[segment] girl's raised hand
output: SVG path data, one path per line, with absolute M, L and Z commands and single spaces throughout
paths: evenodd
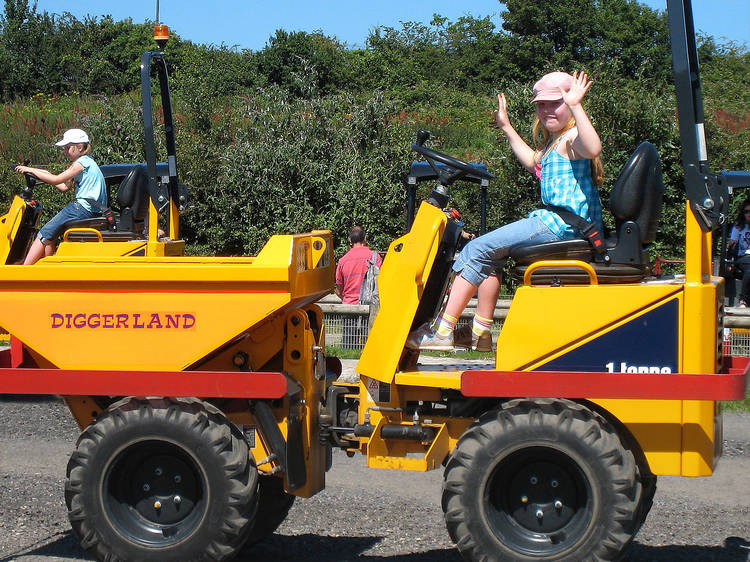
M 510 122 L 507 110 L 507 102 L 504 94 L 502 93 L 497 95 L 498 103 L 498 109 L 494 111 L 494 116 L 496 126 L 502 129 L 502 128 L 510 125 Z
M 561 89 L 562 96 L 563 100 L 569 107 L 580 104 L 586 93 L 592 84 L 592 81 L 589 81 L 586 73 L 582 72 L 579 75 L 577 71 L 574 71 L 573 76 L 573 80 L 570 89 L 566 92 Z

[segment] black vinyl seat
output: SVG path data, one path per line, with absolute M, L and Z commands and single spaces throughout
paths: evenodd
M 148 209 L 148 176 L 144 165 L 135 165 L 119 184 L 116 197 L 119 214 L 114 214 L 114 222 L 110 223 L 105 217 L 101 216 L 85 219 L 73 220 L 63 224 L 55 234 L 53 238 L 58 238 L 67 230 L 73 228 L 92 228 L 100 231 L 104 240 L 122 241 L 145 238 L 145 221 Z M 95 238 L 94 234 L 83 232 L 71 233 L 68 239 L 72 241 L 79 240 L 87 240 Z
M 597 274 L 600 283 L 625 283 L 638 282 L 650 273 L 650 264 L 646 247 L 655 240 L 662 207 L 664 189 L 661 164 L 656 148 L 648 142 L 643 142 L 635 150 L 617 178 L 610 195 L 609 208 L 615 220 L 615 230 L 609 233 L 605 240 L 605 251 L 598 255 L 587 240 L 579 239 L 514 247 L 510 254 L 516 264 L 512 274 L 516 280 L 523 279 L 527 267 L 535 262 L 543 260 L 578 260 L 591 264 Z M 577 284 L 589 282 L 588 274 L 581 269 L 573 267 L 544 267 L 536 270 L 532 275 L 532 284 Z

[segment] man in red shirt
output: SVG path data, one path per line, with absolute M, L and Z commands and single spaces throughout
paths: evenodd
M 359 295 L 362 282 L 368 267 L 367 261 L 371 259 L 373 252 L 366 244 L 366 237 L 364 229 L 359 226 L 354 226 L 350 232 L 348 240 L 352 247 L 339 261 L 336 269 L 335 292 L 342 300 L 342 304 L 359 304 Z M 377 255 L 376 262 L 379 267 L 383 264 L 381 257 Z

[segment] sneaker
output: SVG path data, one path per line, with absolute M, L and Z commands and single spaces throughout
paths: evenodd
M 465 324 L 458 327 L 454 330 L 454 342 L 455 346 L 477 351 L 482 352 L 492 352 L 492 337 L 490 332 L 487 332 L 478 337 L 473 331 L 471 324 Z
M 737 306 L 737 308 L 748 308 L 748 306 L 747 302 L 743 299 L 739 299 Z
M 454 349 L 454 340 L 452 332 L 446 336 L 442 336 L 432 329 L 429 322 L 421 326 L 409 334 L 406 343 L 406 347 L 410 349 L 449 351 Z

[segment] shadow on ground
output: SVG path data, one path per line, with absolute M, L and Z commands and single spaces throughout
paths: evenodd
M 394 562 L 458 562 L 462 559 L 456 550 L 451 548 L 429 550 L 412 554 L 389 555 L 365 554 L 384 539 L 378 536 L 354 537 L 329 537 L 309 534 L 291 536 L 275 535 L 245 551 L 237 560 L 243 562 L 256 562 L 272 560 L 279 562 L 313 560 L 334 560 L 341 562 L 356 560 L 376 560 Z M 635 543 L 627 560 L 631 562 L 748 562 L 750 558 L 750 541 L 739 537 L 728 537 L 722 546 L 697 546 L 683 545 L 649 546 Z M 71 530 L 58 535 L 56 539 L 39 546 L 33 545 L 0 558 L 0 562 L 9 562 L 25 556 L 38 558 L 42 557 L 84 560 L 89 560 Z
M 724 546 L 695 546 L 683 545 L 649 546 L 636 543 L 632 547 L 628 561 L 633 562 L 693 562 L 697 561 L 704 562 L 748 562 L 750 558 L 750 540 L 738 537 L 729 537 L 724 540 Z

